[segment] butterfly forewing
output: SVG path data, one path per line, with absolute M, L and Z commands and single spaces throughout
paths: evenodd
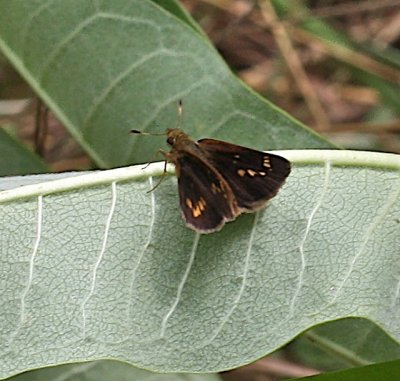
M 264 206 L 267 201 L 275 195 L 283 184 L 290 171 L 290 162 L 284 158 L 279 156 L 212 139 L 203 139 L 198 141 L 198 145 L 204 153 L 207 160 L 226 181 L 232 190 L 239 208 L 248 211 L 253 211 Z
M 225 222 L 234 219 L 238 213 L 235 200 L 232 191 L 229 187 L 224 179 L 212 168 L 206 165 L 203 161 L 187 152 L 183 155 L 180 155 L 174 158 L 177 169 L 180 204 L 183 216 L 188 225 L 198 231 L 205 233 L 219 230 Z

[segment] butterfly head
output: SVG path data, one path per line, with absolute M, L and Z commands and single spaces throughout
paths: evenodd
M 185 133 L 181 130 L 177 128 L 172 128 L 174 129 L 167 129 L 166 133 L 167 135 L 167 142 L 170 146 L 175 147 L 192 141 L 186 133 Z

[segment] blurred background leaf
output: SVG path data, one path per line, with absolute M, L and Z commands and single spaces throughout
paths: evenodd
M 13 175 L 19 175 L 39 173 L 43 173 L 48 171 L 48 167 L 44 163 L 41 158 L 22 145 L 19 141 L 11 136 L 5 129 L 0 127 L 0 176 Z
M 379 381 L 383 380 L 388 381 L 397 381 L 400 373 L 400 360 L 396 360 L 398 361 L 386 362 L 352 369 L 343 371 L 324 374 L 298 379 L 304 381 L 358 381 L 362 380 L 369 381 Z
M 74 381 L 108 381 L 112 380 L 125 381 L 217 381 L 222 381 L 218 375 L 210 374 L 163 374 L 155 373 L 134 367 L 128 364 L 121 362 L 106 360 L 91 362 L 70 364 L 53 367 L 49 367 L 28 372 L 9 378 L 9 381 L 38 381 L 51 380 Z
M 117 3 L 108 1 L 84 2 L 12 2 L 1 0 L 0 5 L 0 46 L 9 59 L 68 129 L 74 137 L 98 166 L 106 168 L 149 161 L 162 139 L 145 139 L 127 134 L 133 128 L 145 131 L 161 131 L 176 125 L 178 100 L 183 99 L 185 111 L 182 127 L 195 138 L 214 136 L 261 149 L 294 148 L 326 148 L 332 146 L 241 84 L 232 74 L 220 57 L 201 35 L 172 15 L 150 1 L 123 0 Z M 162 121 L 162 126 L 155 125 Z

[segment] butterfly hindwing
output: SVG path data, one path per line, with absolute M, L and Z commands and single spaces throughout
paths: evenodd
M 179 195 L 182 213 L 185 220 L 188 225 L 196 230 L 204 233 L 218 230 L 225 222 L 234 219 L 238 213 L 232 191 L 222 177 L 198 158 L 186 152 L 185 155 L 180 155 L 174 159 L 177 168 Z
M 200 148 L 209 162 L 224 178 L 232 190 L 237 202 L 237 206 L 241 209 L 247 211 L 254 211 L 264 206 L 266 202 L 276 194 L 284 182 L 290 171 L 290 162 L 283 157 L 212 139 L 202 139 L 197 142 Z

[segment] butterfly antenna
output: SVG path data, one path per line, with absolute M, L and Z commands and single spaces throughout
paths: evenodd
M 181 99 L 178 102 L 178 112 L 176 128 L 179 129 L 181 129 L 183 114 L 183 103 Z
M 133 134 L 137 134 L 151 136 L 165 136 L 166 134 L 166 132 L 158 133 L 154 133 L 146 132 L 134 129 L 128 131 Z

